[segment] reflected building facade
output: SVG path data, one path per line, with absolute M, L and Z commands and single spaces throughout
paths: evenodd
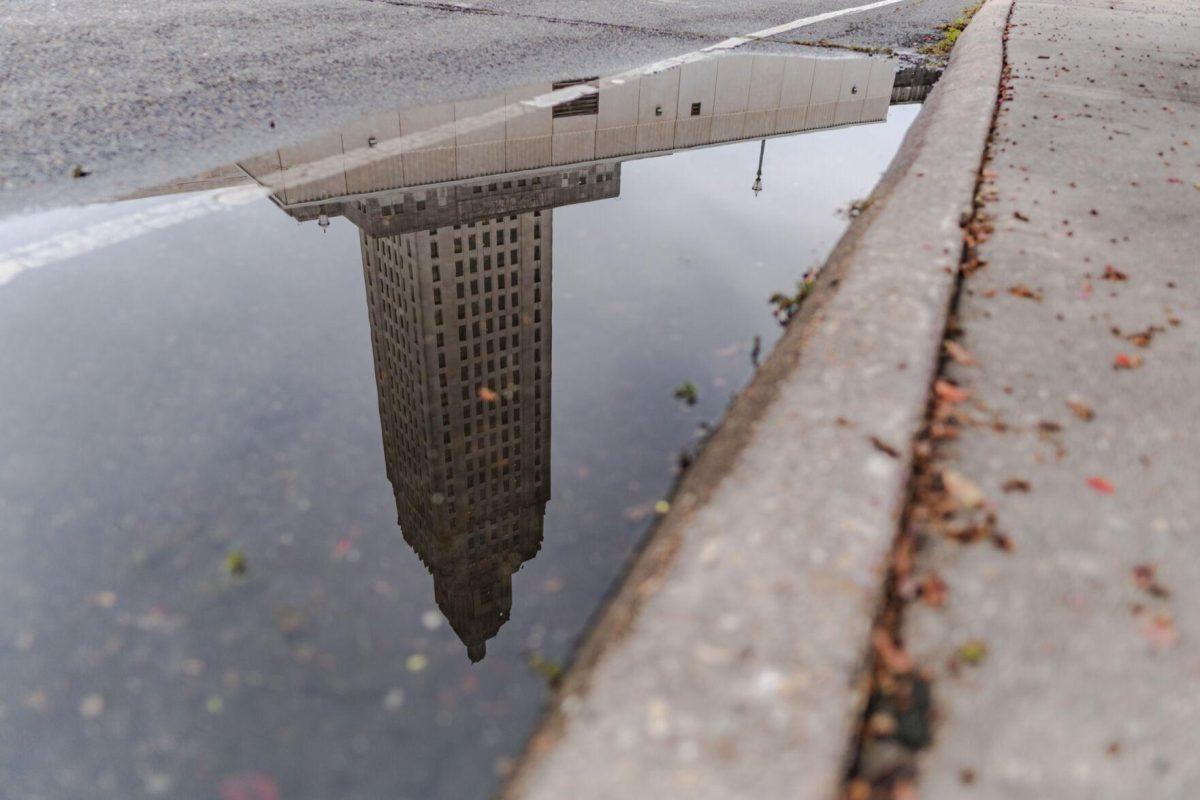
M 351 201 L 334 210 L 358 225 L 374 358 L 387 476 L 393 487 L 401 533 L 433 576 L 435 601 L 475 662 L 485 656 L 487 640 L 495 636 L 512 611 L 512 575 L 541 548 L 543 518 L 550 491 L 550 435 L 553 207 L 619 195 L 620 164 L 605 163 L 572 169 L 535 172 L 503 180 L 462 183 L 436 192 L 402 191 Z

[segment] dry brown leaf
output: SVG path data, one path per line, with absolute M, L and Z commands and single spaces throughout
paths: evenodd
M 951 340 L 944 341 L 944 346 L 948 356 L 958 363 L 964 366 L 973 366 L 977 364 L 972 355 L 963 346 L 956 342 Z
M 1042 293 L 1033 289 L 1023 283 L 1019 283 L 1007 289 L 1010 294 L 1017 297 L 1036 300 L 1040 302 L 1043 298 Z
M 945 402 L 955 404 L 965 402 L 970 396 L 969 392 L 943 379 L 938 379 L 934 385 L 934 393 L 937 398 Z
M 945 603 L 948 593 L 948 586 L 942 578 L 935 572 L 931 572 L 920 584 L 919 595 L 922 602 L 933 608 L 941 608 Z
M 1157 566 L 1150 564 L 1144 564 L 1133 567 L 1133 578 L 1138 588 L 1154 597 L 1164 599 L 1170 596 L 1169 592 L 1157 579 Z
M 941 476 L 942 483 L 946 490 L 963 508 L 972 509 L 981 506 L 985 500 L 985 496 L 979 486 L 959 472 L 951 468 L 942 469 Z
M 1142 356 L 1119 353 L 1114 360 L 1113 368 L 1116 370 L 1131 370 L 1139 368 L 1143 363 Z
M 1080 419 L 1084 421 L 1091 421 L 1095 415 L 1094 410 L 1088 405 L 1080 401 L 1067 400 L 1066 404 L 1071 411 Z
M 878 628 L 873 632 L 872 639 L 875 651 L 883 667 L 892 674 L 906 674 L 912 672 L 914 664 L 907 652 L 895 642 L 888 631 Z

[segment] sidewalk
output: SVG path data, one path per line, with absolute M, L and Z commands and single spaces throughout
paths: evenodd
M 831 257 L 805 307 L 684 482 L 674 506 L 585 644 L 505 796 L 514 800 L 577 798 L 914 798 L 1191 798 L 1200 793 L 1194 735 L 1200 720 L 1200 433 L 1200 274 L 1200 8 L 1182 0 L 988 0 L 956 44 L 952 60 L 881 185 Z M 871 650 L 880 671 L 907 675 L 891 685 L 932 692 L 931 712 L 895 717 L 867 706 Z M 933 734 L 914 762 L 897 739 L 918 743 Z M 896 645 L 877 627 L 898 621 Z M 944 325 L 958 288 L 955 322 Z
M 1008 78 L 985 170 L 979 267 L 965 276 L 956 313 L 961 332 L 943 375 L 970 395 L 942 391 L 931 461 L 919 468 L 915 529 L 927 537 L 909 584 L 946 586 L 907 607 L 904 632 L 908 652 L 933 675 L 934 744 L 919 761 L 920 798 L 1192 798 L 1200 795 L 1196 737 L 1200 727 L 1200 283 L 1200 6 L 1183 0 L 1016 0 L 1007 39 Z

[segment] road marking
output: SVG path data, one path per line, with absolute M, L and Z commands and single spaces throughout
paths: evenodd
M 272 190 L 264 186 L 238 186 L 165 202 L 146 210 L 134 212 L 58 234 L 0 253 L 0 288 L 23 273 L 132 239 L 144 234 L 223 210 L 242 206 L 269 196 Z M 302 183 L 323 179 L 343 171 L 399 155 L 402 151 L 439 144 L 453 139 L 459 133 L 468 133 L 547 106 L 572 100 L 600 91 L 597 87 L 580 84 L 549 92 L 472 117 L 447 123 L 425 131 L 409 134 L 311 162 L 288 172 L 289 182 Z M 878 0 L 874 3 L 841 9 L 799 19 L 749 34 L 729 38 L 697 50 L 621 72 L 603 79 L 601 83 L 619 85 L 630 79 L 677 67 L 760 40 L 839 17 L 894 5 L 905 0 Z M 270 186 L 282 185 L 283 175 L 281 171 L 263 177 L 262 181 Z

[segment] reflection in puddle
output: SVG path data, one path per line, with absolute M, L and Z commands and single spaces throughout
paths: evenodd
M 273 190 L 272 199 L 293 218 L 327 226 L 331 217 L 344 216 L 359 228 L 388 477 L 395 493 L 400 529 L 433 576 L 435 601 L 475 662 L 512 612 L 512 574 L 539 551 L 550 488 L 550 378 L 553 208 L 620 196 L 621 160 L 746 139 L 883 120 L 891 97 L 894 67 L 890 61 L 734 54 L 603 85 L 595 78 L 528 87 L 491 98 L 383 113 L 318 141 L 245 161 L 241 168 Z M 582 97 L 528 109 L 520 103 L 572 86 L 595 89 Z M 469 130 L 435 146 L 408 146 L 430 130 L 452 130 L 459 118 L 469 121 Z M 335 173 L 339 153 L 355 153 L 354 165 Z M 763 137 L 752 192 L 762 191 Z M 382 141 L 392 153 L 370 157 Z M 485 126 L 477 121 L 486 113 L 496 120 Z
M 12 798 L 141 797 L 209 798 L 275 790 L 285 798 L 481 799 L 494 789 L 534 725 L 545 687 L 639 540 L 674 475 L 676 454 L 749 377 L 755 339 L 769 347 L 779 332 L 766 299 L 824 256 L 846 223 L 833 211 L 868 192 L 913 116 L 903 109 L 884 124 L 800 137 L 770 139 L 793 131 L 883 118 L 887 88 L 872 88 L 875 66 L 839 65 L 836 91 L 815 85 L 826 66 L 755 57 L 657 75 L 519 114 L 501 127 L 478 127 L 478 110 L 505 108 L 553 87 L 535 86 L 497 98 L 380 116 L 305 147 L 283 150 L 172 188 L 227 187 L 188 198 L 223 197 L 267 183 L 272 202 L 247 203 L 20 276 L 0 289 L 0 606 L 0 784 Z M 0 222 L 0 243 L 144 212 L 176 201 L 152 198 Z M 461 118 L 474 120 L 462 139 L 443 136 Z M 230 575 L 227 557 L 244 552 L 245 575 Z M 421 125 L 442 126 L 442 144 L 420 137 Z M 695 406 L 672 398 L 686 382 Z M 397 136 L 421 148 L 391 150 Z M 346 159 L 364 148 L 382 158 Z

